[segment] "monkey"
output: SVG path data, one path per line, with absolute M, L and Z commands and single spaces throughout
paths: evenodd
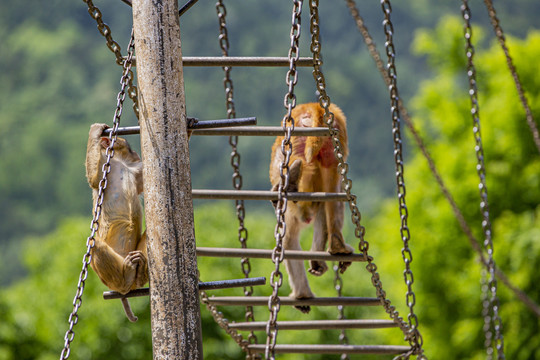
M 344 203 L 335 201 L 331 202 L 321 202 L 303 201 L 293 202 L 289 201 L 285 214 L 286 230 L 283 241 L 285 250 L 301 250 L 299 239 L 301 231 L 313 221 L 314 230 L 311 251 L 323 251 L 328 242 L 327 251 L 331 254 L 348 254 L 353 253 L 353 248 L 344 241 L 342 233 L 344 218 Z M 334 146 L 330 137 L 294 136 L 290 139 L 292 143 L 292 153 L 290 158 L 289 179 L 289 192 L 341 192 L 341 187 L 340 175 L 338 171 L 338 161 L 334 152 Z M 292 291 L 290 296 L 299 299 L 307 299 L 315 297 L 310 288 L 302 260 L 289 260 L 285 259 L 285 266 L 289 276 L 289 281 Z M 291 114 L 295 122 L 295 127 L 326 127 L 324 120 L 324 109 L 317 103 L 307 103 L 296 106 Z M 272 148 L 269 176 L 273 191 L 277 191 L 280 183 L 281 166 L 284 157 L 281 151 L 283 136 L 277 136 Z M 343 159 L 345 162 L 348 155 L 348 143 L 346 127 L 346 117 L 338 106 L 331 104 L 328 110 L 334 114 L 334 128 L 339 130 L 339 138 L 343 152 Z M 326 272 L 328 267 L 324 261 L 311 260 L 309 272 L 316 276 L 320 276 Z M 343 273 L 351 262 L 339 262 L 339 269 Z M 310 306 L 295 306 L 304 313 L 310 312 Z
M 148 260 L 146 244 L 146 231 L 141 235 L 143 211 L 139 196 L 143 191 L 142 162 L 138 154 L 132 150 L 128 142 L 122 138 L 117 138 L 113 146 L 114 154 L 110 161 L 110 172 L 107 176 L 107 185 L 102 205 L 94 246 L 91 250 L 91 260 L 90 265 L 104 284 L 112 290 L 125 294 L 131 290 L 141 287 L 148 282 Z M 93 193 L 94 208 L 99 196 L 99 184 L 103 175 L 102 168 L 107 159 L 106 151 L 112 141 L 107 137 L 102 136 L 103 131 L 109 127 L 105 124 L 94 124 L 90 126 L 86 157 L 86 176 Z M 127 299 L 123 298 L 122 301 L 126 315 L 131 322 L 137 321 L 137 317 L 133 313 Z

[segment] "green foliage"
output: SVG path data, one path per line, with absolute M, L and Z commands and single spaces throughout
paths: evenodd
M 491 220 L 493 224 L 496 262 L 509 278 L 537 302 L 540 298 L 536 285 L 540 279 L 536 270 L 540 255 L 538 248 L 540 188 L 540 159 L 536 150 L 503 55 L 497 43 L 487 48 L 477 45 L 475 61 L 478 73 L 480 111 L 489 195 Z M 466 237 L 461 231 L 450 207 L 434 182 L 424 157 L 417 151 L 406 167 L 407 205 L 410 216 L 409 226 L 412 234 L 411 248 L 415 257 L 412 266 L 415 276 L 414 288 L 417 301 L 417 311 L 428 357 L 452 359 L 483 358 L 483 342 L 480 291 L 480 267 Z M 472 124 L 466 81 L 466 64 L 458 46 L 458 39 L 464 28 L 457 19 L 445 18 L 435 30 L 420 30 L 414 48 L 426 55 L 436 74 L 435 79 L 424 82 L 413 102 L 416 112 L 415 122 L 428 142 L 428 147 L 447 185 L 477 238 L 482 241 L 481 221 Z M 536 359 L 540 345 L 538 319 L 499 282 L 500 311 L 503 322 L 507 359 Z M 540 91 L 535 69 L 529 65 L 538 58 L 540 47 L 540 33 L 532 31 L 524 41 L 509 37 L 508 42 L 536 118 L 540 116 L 538 98 Z M 374 220 L 374 237 L 388 237 L 377 251 L 382 252 L 381 267 L 390 269 L 397 258 L 388 255 L 401 241 L 394 225 L 398 217 L 396 202 L 385 203 L 382 213 Z M 391 283 L 389 294 L 397 296 L 404 291 L 403 286 L 395 289 Z

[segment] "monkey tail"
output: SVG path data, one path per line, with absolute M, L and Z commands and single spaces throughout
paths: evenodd
M 124 308 L 125 313 L 130 322 L 136 322 L 138 319 L 134 314 L 130 306 L 129 302 L 127 298 L 121 298 L 122 304 Z

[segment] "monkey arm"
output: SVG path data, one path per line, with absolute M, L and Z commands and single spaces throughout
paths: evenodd
M 89 185 L 96 190 L 99 186 L 99 182 L 102 174 L 101 170 L 103 163 L 103 158 L 101 154 L 101 148 L 100 139 L 104 129 L 108 128 L 108 125 L 104 124 L 93 124 L 90 129 L 88 141 L 87 145 L 86 162 L 86 175 Z

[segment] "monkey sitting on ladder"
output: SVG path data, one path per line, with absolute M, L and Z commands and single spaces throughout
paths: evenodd
M 342 202 L 333 201 L 331 202 L 289 201 L 285 214 L 286 231 L 283 245 L 285 250 L 301 250 L 299 238 L 301 230 L 313 221 L 314 230 L 311 251 L 324 251 L 327 242 L 329 243 L 327 251 L 331 254 L 350 254 L 354 249 L 343 240 L 342 231 L 344 219 L 344 206 Z M 332 141 L 329 137 L 315 137 L 295 136 L 291 138 L 292 146 L 292 153 L 290 158 L 289 181 L 288 192 L 341 192 L 341 186 L 340 175 Z M 302 260 L 286 260 L 285 264 L 289 277 L 289 282 L 292 289 L 291 297 L 298 299 L 306 299 L 315 297 L 309 285 Z M 324 118 L 324 109 L 317 103 L 308 103 L 297 106 L 292 112 L 292 116 L 295 121 L 295 127 L 325 127 Z M 283 135 L 276 138 L 272 151 L 269 173 L 273 191 L 277 191 L 280 183 L 281 165 L 284 159 L 281 149 Z M 334 127 L 339 130 L 339 138 L 343 151 L 344 162 L 348 154 L 346 124 L 346 118 L 340 108 L 332 104 L 329 109 L 334 115 Z M 324 261 L 311 260 L 309 271 L 312 275 L 320 276 L 329 269 Z M 339 269 L 343 273 L 351 262 L 339 262 Z M 301 311 L 307 314 L 310 310 L 310 306 L 296 306 Z
M 148 274 L 146 240 L 146 231 L 141 236 L 142 226 L 142 207 L 139 195 L 143 191 L 142 168 L 142 162 L 138 154 L 132 150 L 128 142 L 122 138 L 117 138 L 113 147 L 114 155 L 110 162 L 110 172 L 107 177 L 107 186 L 104 196 L 99 224 L 95 238 L 95 245 L 91 252 L 91 266 L 104 284 L 112 290 L 125 294 L 131 290 L 141 287 L 148 282 Z M 99 183 L 103 175 L 102 168 L 107 159 L 106 151 L 112 141 L 107 137 L 102 137 L 102 132 L 109 127 L 105 124 L 93 124 L 90 129 L 87 147 L 86 162 L 86 174 L 88 182 L 93 191 L 93 203 L 95 207 L 98 196 Z M 123 297 L 122 301 L 126 315 L 130 321 L 137 321 L 137 317 L 132 313 L 128 300 Z

